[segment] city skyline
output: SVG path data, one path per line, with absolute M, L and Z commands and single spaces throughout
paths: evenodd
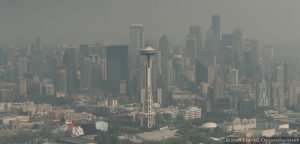
M 145 40 L 156 40 L 163 35 L 168 35 L 171 41 L 183 46 L 185 37 L 188 33 L 188 27 L 192 25 L 200 25 L 203 30 L 207 30 L 211 27 L 210 15 L 220 15 L 221 19 L 221 33 L 228 33 L 237 27 L 243 29 L 245 37 L 256 37 L 259 41 L 263 41 L 267 43 L 278 42 L 294 42 L 299 39 L 297 27 L 300 23 L 295 17 L 297 17 L 299 1 L 292 1 L 286 2 L 277 0 L 267 1 L 249 1 L 241 2 L 236 0 L 222 1 L 198 1 L 194 0 L 184 1 L 174 0 L 154 1 L 138 1 L 134 0 L 116 1 L 94 1 L 84 2 L 75 0 L 69 1 L 39 1 L 35 0 L 21 1 L 11 1 L 5 0 L 0 2 L 0 17 L 2 20 L 0 39 L 0 44 L 13 44 L 21 42 L 27 42 L 38 36 L 48 44 L 69 42 L 84 43 L 98 42 L 107 43 L 129 44 L 128 31 L 128 26 L 133 23 L 139 23 L 144 25 L 145 36 Z
M 297 1 L 287 3 L 280 1 L 244 1 L 230 0 L 224 1 L 168 0 L 158 1 L 123 0 L 118 2 L 116 0 L 86 1 L 73 0 L 55 1 L 29 0 L 25 2 L 18 0 L 0 2 L 0 42 L 0 143 L 64 143 L 81 144 L 85 143 L 112 144 L 186 144 L 207 143 L 212 144 L 256 138 L 263 142 L 268 139 L 300 140 L 300 56 L 299 43 L 291 43 L 298 40 L 297 20 L 295 16 Z

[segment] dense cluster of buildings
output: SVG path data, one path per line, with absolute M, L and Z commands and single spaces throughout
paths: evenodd
M 277 135 L 275 134 L 283 128 L 267 127 L 263 130 L 258 124 L 254 116 L 261 109 L 268 109 L 277 110 L 278 113 L 268 112 L 266 116 L 281 121 L 289 116 L 279 115 L 284 111 L 291 110 L 300 111 L 300 87 L 299 62 L 296 58 L 284 59 L 275 58 L 272 46 L 260 47 L 257 40 L 252 37 L 244 37 L 243 32 L 238 26 L 230 33 L 221 33 L 221 17 L 213 14 L 210 28 L 203 35 L 203 29 L 197 25 L 190 26 L 183 46 L 173 46 L 166 35 L 160 37 L 157 45 L 155 41 L 145 41 L 144 36 L 144 26 L 140 24 L 132 24 L 129 28 L 129 45 L 79 44 L 49 45 L 41 43 L 41 39 L 38 36 L 34 42 L 16 47 L 9 46 L 0 49 L 0 110 L 3 127 L 10 127 L 11 129 L 28 128 L 38 125 L 43 125 L 46 120 L 59 121 L 63 116 L 64 121 L 70 122 L 85 119 L 96 121 L 99 117 L 107 117 L 111 114 L 115 114 L 124 121 L 132 121 L 144 125 L 143 119 L 147 118 L 149 128 L 155 126 L 155 114 L 167 115 L 175 119 L 180 117 L 184 121 L 190 121 L 203 118 L 207 113 L 211 113 L 228 110 L 241 118 L 233 117 L 232 121 L 217 124 L 226 133 L 249 133 L 264 136 Z M 66 107 L 55 107 L 49 104 L 36 104 L 32 102 L 16 103 L 14 102 L 32 97 L 55 98 L 73 98 L 73 104 Z M 177 137 L 176 130 L 167 129 L 155 132 L 143 133 L 128 137 L 119 137 L 135 141 L 152 140 L 148 135 L 162 139 L 159 134 L 166 133 L 172 137 Z M 216 128 L 215 123 L 210 123 L 202 127 Z M 295 124 L 298 120 L 285 122 L 288 124 Z

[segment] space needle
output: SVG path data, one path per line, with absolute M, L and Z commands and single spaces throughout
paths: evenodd
M 145 113 L 147 120 L 147 124 L 148 128 L 152 128 L 155 123 L 155 114 L 153 108 L 152 88 L 152 77 L 151 72 L 152 70 L 151 59 L 152 61 L 151 56 L 155 55 L 156 53 L 155 49 L 154 49 L 150 46 L 143 49 L 141 49 L 140 54 L 146 56 L 146 64 L 145 62 L 146 70 L 146 97 L 147 103 L 146 107 L 143 112 Z

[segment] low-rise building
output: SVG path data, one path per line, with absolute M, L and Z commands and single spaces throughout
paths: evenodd
M 247 118 L 242 119 L 238 118 L 232 118 L 234 119 L 230 122 L 225 122 L 220 124 L 219 127 L 225 132 L 241 131 L 248 130 L 256 128 L 256 118 L 246 119 Z
M 255 136 L 264 137 L 271 137 L 275 135 L 276 133 L 275 128 L 267 128 L 265 129 L 261 128 L 259 129 L 253 130 Z
M 2 120 L 2 124 L 5 125 L 9 125 L 9 122 L 15 120 L 19 120 L 20 123 L 27 122 L 29 122 L 29 116 L 11 116 L 9 117 L 3 117 Z
M 189 107 L 187 108 L 189 109 L 185 110 L 184 117 L 185 120 L 189 120 L 199 118 L 201 118 L 201 108 L 200 108 L 193 106 L 194 107 Z

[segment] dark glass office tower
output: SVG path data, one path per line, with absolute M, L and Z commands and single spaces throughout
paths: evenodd
M 64 52 L 63 59 L 63 64 L 66 70 L 66 74 L 67 92 L 68 94 L 66 95 L 71 95 L 76 93 L 77 92 L 77 88 L 78 84 L 76 72 L 77 68 L 76 59 L 76 48 L 66 48 Z
M 107 91 L 111 93 L 112 94 L 120 94 L 121 89 L 126 89 L 126 84 L 128 80 L 128 46 L 126 45 L 115 45 L 111 46 L 107 46 L 106 48 L 107 68 Z
M 212 18 L 212 23 L 211 27 L 213 31 L 214 37 L 218 40 L 220 40 L 220 32 L 221 34 L 220 29 L 220 16 L 218 15 L 213 15 Z

